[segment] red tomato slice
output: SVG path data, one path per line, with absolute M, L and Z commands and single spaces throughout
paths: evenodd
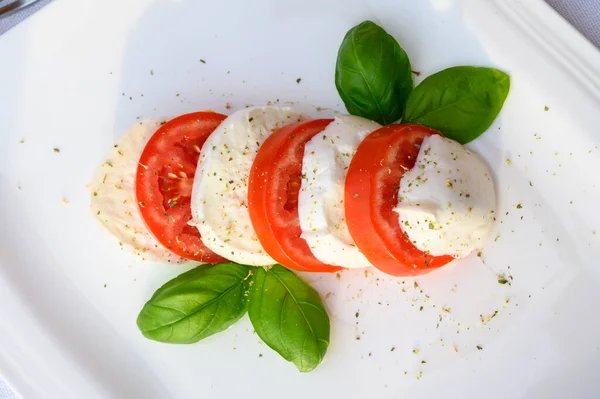
M 146 225 L 160 243 L 176 254 L 185 258 L 208 263 L 219 263 L 227 260 L 208 249 L 202 242 L 198 229 L 187 224 L 191 217 L 191 195 L 195 172 L 201 148 L 208 136 L 227 116 L 207 111 L 183 115 L 173 119 L 160 127 L 147 143 L 143 151 L 138 165 L 136 177 L 136 194 L 139 208 Z
M 334 120 L 330 119 L 318 119 L 294 124 L 279 129 L 270 135 L 258 151 L 250 172 L 248 206 L 253 226 L 261 243 L 268 254 L 284 266 L 295 270 L 317 272 L 334 272 L 343 268 L 320 262 L 312 253 L 306 241 L 302 238 L 298 209 L 298 196 L 301 185 L 302 165 L 305 144 Z
M 345 212 L 350 233 L 359 249 L 373 265 L 386 273 L 397 276 L 406 276 L 424 274 L 453 260 L 452 256 L 431 256 L 416 248 L 403 231 L 398 220 L 398 214 L 392 210 L 397 205 L 400 180 L 406 171 L 410 170 L 414 165 L 424 138 L 440 132 L 418 125 L 392 124 L 379 129 L 367 136 L 359 146 L 351 162 L 345 181 Z

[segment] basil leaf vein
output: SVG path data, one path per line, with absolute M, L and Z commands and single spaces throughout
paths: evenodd
M 402 116 L 407 99 L 413 87 L 412 73 L 409 58 L 394 38 L 383 29 L 371 21 L 366 21 L 349 30 L 345 36 L 338 52 L 335 75 L 335 82 L 338 92 L 350 114 L 359 116 L 374 120 L 382 124 L 388 124 L 399 120 Z
M 330 322 L 319 295 L 316 291 L 292 272 L 279 265 L 276 265 L 269 269 L 260 268 L 256 271 L 251 289 L 248 310 L 249 317 L 258 336 L 270 347 L 277 352 L 285 359 L 293 363 L 302 372 L 311 371 L 321 363 L 328 347 L 330 334 Z
M 203 265 L 182 274 L 159 288 L 143 308 L 138 317 L 137 322 L 138 327 L 144 336 L 153 340 L 170 343 L 192 343 L 224 330 L 241 318 L 247 311 L 249 287 L 251 271 L 248 266 L 231 263 L 223 263 L 216 265 Z
M 404 118 L 406 122 L 420 124 L 440 131 L 446 136 L 464 145 L 478 137 L 489 128 L 501 110 L 510 90 L 510 77 L 502 71 L 492 68 L 465 66 L 459 66 L 446 69 L 430 76 L 423 80 L 412 92 L 407 103 Z

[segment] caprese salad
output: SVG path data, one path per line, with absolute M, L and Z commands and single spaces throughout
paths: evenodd
M 228 260 L 246 265 L 265 266 L 277 263 L 298 271 L 331 272 L 346 268 L 374 267 L 396 276 L 421 274 L 482 248 L 493 224 L 495 208 L 495 192 L 491 173 L 485 163 L 474 153 L 435 130 L 415 124 L 393 124 L 383 127 L 362 117 L 345 115 L 329 119 L 312 119 L 287 107 L 263 106 L 242 109 L 228 116 L 206 111 L 183 115 L 166 122 L 140 122 L 126 133 L 100 168 L 93 183 L 92 208 L 97 218 L 127 246 L 154 259 L 167 261 L 179 257 L 207 263 L 220 263 Z
M 92 185 L 91 207 L 94 215 L 123 245 L 150 260 L 176 262 L 186 259 L 217 266 L 200 266 L 163 285 L 141 311 L 137 324 L 146 337 L 163 342 L 191 343 L 227 328 L 248 310 L 254 329 L 266 343 L 305 372 L 320 364 L 329 343 L 329 320 L 317 292 L 280 265 L 293 270 L 311 272 L 334 272 L 346 268 L 375 267 L 393 276 L 412 276 L 426 273 L 483 248 L 495 221 L 495 189 L 491 171 L 478 155 L 463 146 L 487 130 L 500 111 L 509 91 L 509 76 L 493 68 L 453 67 L 430 76 L 414 88 L 410 61 L 395 39 L 369 20 L 349 30 L 338 52 L 335 85 L 350 114 L 327 119 L 314 119 L 289 107 L 269 106 L 247 107 L 227 116 L 206 110 L 163 120 L 141 121 L 126 132 L 97 170 Z M 286 323 L 285 311 L 299 320 Z M 295 299 L 292 304 L 284 299 L 289 294 Z

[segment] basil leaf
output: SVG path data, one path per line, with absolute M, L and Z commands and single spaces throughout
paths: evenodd
M 462 144 L 466 144 L 478 137 L 488 129 L 501 110 L 510 89 L 510 77 L 505 73 L 497 69 L 477 67 L 460 66 L 444 70 L 428 77 L 417 86 L 409 97 L 405 112 L 404 121 L 423 125 L 440 131 L 446 136 Z
M 224 263 L 216 265 L 203 265 L 182 274 L 159 288 L 149 301 L 144 306 L 137 319 L 137 325 L 144 336 L 152 340 L 169 343 L 193 343 L 216 333 L 223 331 L 234 323 L 246 313 L 250 278 L 251 274 L 250 267 L 233 263 Z
M 250 293 L 250 300 L 248 311 L 250 319 L 257 334 L 266 344 L 277 352 L 285 359 L 294 363 L 300 371 L 305 372 L 313 370 L 322 360 L 329 344 L 330 330 L 329 318 L 324 308 L 318 293 L 311 287 L 290 271 L 278 264 L 269 269 L 260 268 L 256 271 Z
M 407 99 L 413 87 L 412 72 L 408 56 L 395 39 L 383 29 L 371 21 L 366 21 L 349 30 L 345 36 L 338 52 L 335 75 L 335 82 L 338 92 L 350 114 L 364 117 L 378 122 L 385 125 L 397 121 L 402 117 Z

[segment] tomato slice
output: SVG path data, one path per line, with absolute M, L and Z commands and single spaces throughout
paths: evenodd
M 346 217 L 350 233 L 358 247 L 372 264 L 384 272 L 396 276 L 405 276 L 425 274 L 454 260 L 453 256 L 432 256 L 416 248 L 400 227 L 398 215 L 393 209 L 397 204 L 400 181 L 403 175 L 414 166 L 424 137 L 441 133 L 419 125 L 393 124 L 374 131 L 361 142 L 351 162 L 345 181 L 345 205 Z
M 209 263 L 219 263 L 227 260 L 208 249 L 202 242 L 198 229 L 188 224 L 191 219 L 191 195 L 194 176 L 202 146 L 210 134 L 227 117 L 221 114 L 207 111 L 183 115 L 173 119 L 160 127 L 147 143 L 141 155 L 136 174 L 136 193 L 139 210 L 147 226 L 160 243 L 179 256 L 189 259 Z
M 248 205 L 253 226 L 262 245 L 268 254 L 278 262 L 291 269 L 302 271 L 321 272 L 334 272 L 343 268 L 321 262 L 313 255 L 306 241 L 302 238 L 298 209 L 298 196 L 301 185 L 302 165 L 305 144 L 314 136 L 323 131 L 334 119 L 317 119 L 289 125 L 273 132 L 259 149 L 250 171 Z

